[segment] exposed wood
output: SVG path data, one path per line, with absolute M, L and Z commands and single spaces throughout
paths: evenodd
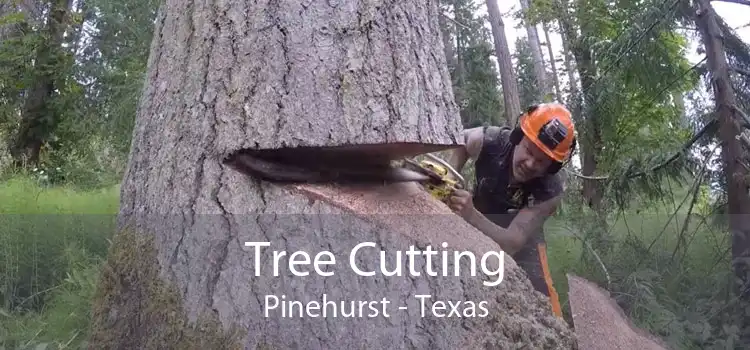
M 579 350 L 621 349 L 665 350 L 670 348 L 663 341 L 634 325 L 611 297 L 608 292 L 590 281 L 572 274 L 567 274 L 569 290 L 568 294 L 571 307 L 571 311 L 577 338 Z

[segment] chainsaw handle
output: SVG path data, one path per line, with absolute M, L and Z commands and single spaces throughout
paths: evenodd
M 447 168 L 453 175 L 455 177 L 459 180 L 462 187 L 462 188 L 466 188 L 466 184 L 464 179 L 462 175 L 452 167 L 452 166 L 442 159 L 432 154 L 428 153 L 424 155 L 439 163 Z

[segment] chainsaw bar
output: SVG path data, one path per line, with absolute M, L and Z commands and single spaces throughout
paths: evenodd
M 432 179 L 430 175 L 401 167 L 395 167 L 388 162 L 374 162 L 362 157 L 338 159 L 322 157 L 315 161 L 311 159 L 301 160 L 275 159 L 258 156 L 247 152 L 235 154 L 224 162 L 243 174 L 271 182 L 294 183 L 329 183 L 358 184 L 399 182 L 426 181 Z
M 404 162 L 405 169 L 409 169 L 411 171 L 417 172 L 422 174 L 428 177 L 427 181 L 439 182 L 443 181 L 441 176 L 435 172 L 429 169 L 423 167 L 415 161 L 411 159 L 405 159 Z

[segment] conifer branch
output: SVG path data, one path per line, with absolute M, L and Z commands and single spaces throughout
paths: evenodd
M 745 76 L 750 77 L 750 71 L 740 68 L 731 66 L 730 69 Z
M 750 6 L 750 0 L 712 0 L 715 2 L 721 2 L 734 3 L 743 5 Z
M 464 24 L 459 22 L 452 18 L 448 16 L 444 13 L 441 12 L 440 14 L 445 18 L 454 23 L 461 26 L 466 29 L 471 29 L 471 28 Z
M 704 135 L 716 125 L 717 121 L 714 119 L 709 122 L 681 147 L 679 151 L 674 153 L 672 156 L 665 161 L 658 164 L 650 168 L 648 172 L 653 172 L 665 167 L 677 159 Z M 569 174 L 583 179 L 594 180 L 608 180 L 610 176 L 587 176 L 565 169 Z M 625 177 L 628 179 L 632 179 L 638 177 L 644 176 L 648 173 L 645 171 L 640 171 L 635 173 L 629 174 Z

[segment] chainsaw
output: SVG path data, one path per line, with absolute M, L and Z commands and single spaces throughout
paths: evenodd
M 296 148 L 271 150 L 242 150 L 229 156 L 224 163 L 244 174 L 262 180 L 280 183 L 327 183 L 350 184 L 384 184 L 398 182 L 418 182 L 433 196 L 444 203 L 456 189 L 464 189 L 466 185 L 463 176 L 444 160 L 432 154 L 425 154 L 426 159 L 404 158 L 396 161 L 371 155 L 334 148 L 300 147 Z
M 420 182 L 431 195 L 443 202 L 446 202 L 452 193 L 457 189 L 463 189 L 467 187 L 463 176 L 444 160 L 432 154 L 424 154 L 430 160 L 423 160 L 419 162 L 412 158 L 403 159 L 403 167 L 428 176 L 428 179 Z

